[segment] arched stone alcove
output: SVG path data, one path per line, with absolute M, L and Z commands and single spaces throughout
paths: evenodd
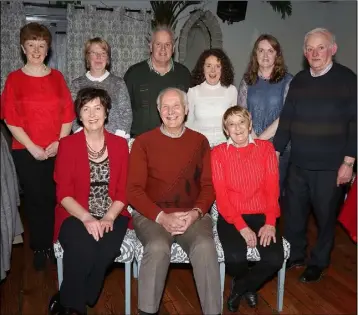
M 203 49 L 214 48 L 222 48 L 223 41 L 222 38 L 222 33 L 217 19 L 210 10 L 205 11 L 199 10 L 190 15 L 180 32 L 178 48 L 179 62 L 184 64 L 187 59 L 188 55 L 188 40 L 192 31 L 198 31 L 202 37 L 201 39 L 203 42 Z

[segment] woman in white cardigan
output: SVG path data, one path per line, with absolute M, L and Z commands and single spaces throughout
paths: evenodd
M 219 144 L 227 140 L 222 130 L 222 117 L 225 111 L 231 106 L 236 105 L 238 94 L 236 87 L 233 85 L 234 75 L 233 67 L 231 62 L 227 55 L 220 49 L 208 49 L 201 54 L 192 73 L 192 87 L 188 92 L 188 99 L 189 111 L 187 119 L 186 126 L 201 133 L 207 137 L 211 146 Z

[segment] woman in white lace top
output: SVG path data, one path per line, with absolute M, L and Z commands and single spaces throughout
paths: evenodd
M 219 144 L 227 140 L 222 130 L 222 117 L 225 111 L 230 107 L 236 104 L 238 93 L 236 87 L 232 84 L 234 79 L 234 71 L 230 60 L 226 54 L 220 49 L 210 49 L 204 51 L 199 58 L 192 73 L 192 88 L 189 89 L 188 96 L 189 111 L 186 124 L 190 128 L 199 132 L 206 136 L 211 146 Z

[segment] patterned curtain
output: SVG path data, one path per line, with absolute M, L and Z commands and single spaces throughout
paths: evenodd
M 1 2 L 1 92 L 3 88 L 7 77 L 10 72 L 15 70 L 23 66 L 23 61 L 21 56 L 20 43 L 20 28 L 26 24 L 26 18 L 24 8 L 21 2 L 12 1 L 9 3 L 5 2 Z
M 85 70 L 84 53 L 83 54 L 84 43 L 89 39 L 97 36 L 106 40 L 111 47 L 111 72 L 116 75 L 123 77 L 124 74 L 128 67 L 149 57 L 149 53 L 147 37 L 150 32 L 150 25 L 151 15 L 143 11 L 139 12 L 128 12 L 123 8 L 115 7 L 112 11 L 96 10 L 96 6 L 87 5 L 83 8 L 76 8 L 72 5 L 68 5 L 67 14 L 67 19 L 68 23 L 67 30 L 67 71 L 65 74 L 68 82 L 79 76 L 84 74 Z

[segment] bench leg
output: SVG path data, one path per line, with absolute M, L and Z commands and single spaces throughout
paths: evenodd
M 57 267 L 58 283 L 58 288 L 60 289 L 63 279 L 63 259 L 61 258 L 57 258 Z
M 225 276 L 225 262 L 221 262 L 219 263 L 220 271 L 220 275 L 221 293 L 221 310 L 223 311 L 224 298 L 224 294 Z
M 125 314 L 127 315 L 131 315 L 131 263 L 133 262 L 126 262 L 125 265 Z
M 283 309 L 284 288 L 285 281 L 286 263 L 286 259 L 283 264 L 281 269 L 279 270 L 278 275 L 277 286 L 278 284 L 277 291 L 277 308 L 278 312 L 281 312 Z
M 133 263 L 133 277 L 136 279 L 138 279 L 138 265 L 136 260 L 134 258 Z

